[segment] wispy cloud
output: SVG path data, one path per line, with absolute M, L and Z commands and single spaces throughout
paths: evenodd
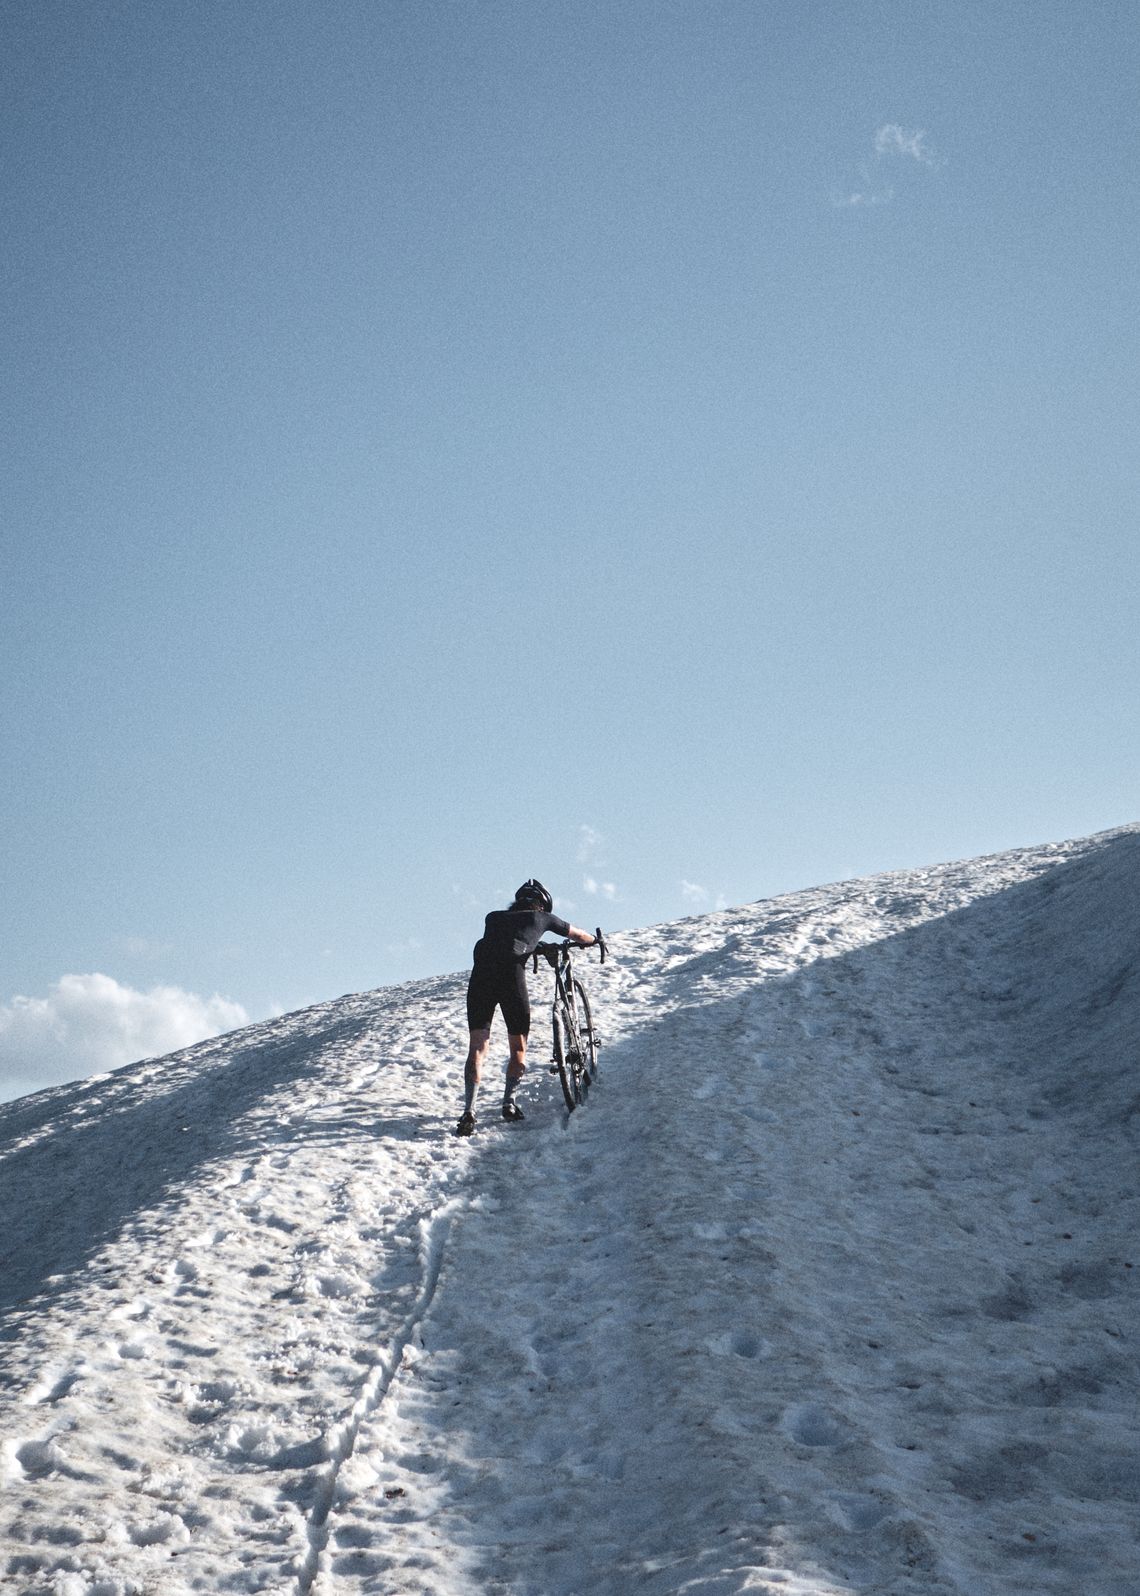
M 115 1068 L 145 1057 L 164 1054 L 249 1023 L 249 1015 L 241 1005 L 218 995 L 206 998 L 173 986 L 156 986 L 144 992 L 123 985 L 107 975 L 94 973 L 63 976 L 45 998 L 18 996 L 0 1007 L 0 1097 L 10 1097 Z
M 580 864 L 587 864 L 596 862 L 600 855 L 604 839 L 599 831 L 587 824 L 581 824 L 579 828 L 579 836 L 577 852 L 577 859 Z
M 614 882 L 600 879 L 600 868 L 605 865 L 604 837 L 600 831 L 588 824 L 581 824 L 579 828 L 577 859 L 580 864 L 589 868 L 582 878 L 582 889 L 589 897 L 600 897 L 613 902 L 619 896 Z
M 711 892 L 702 885 L 682 878 L 680 885 L 682 898 L 687 902 L 697 906 L 707 905 L 712 899 L 712 906 L 714 910 L 719 911 L 731 906 L 729 900 L 723 892 L 718 892 L 714 900 Z
M 946 163 L 926 144 L 927 134 L 923 129 L 907 130 L 895 123 L 883 124 L 875 133 L 874 147 L 878 157 L 897 155 L 912 159 L 919 164 L 936 169 Z
M 870 173 L 865 169 L 861 169 L 862 187 L 843 195 L 839 194 L 833 195 L 832 203 L 838 208 L 857 208 L 890 204 L 894 198 L 894 188 L 889 186 L 876 187 Z
M 914 163 L 930 170 L 937 170 L 946 164 L 945 160 L 930 147 L 925 129 L 908 129 L 896 123 L 884 123 L 876 130 L 873 140 L 873 158 L 859 163 L 859 186 L 846 192 L 832 193 L 832 204 L 839 208 L 864 208 L 890 204 L 895 198 L 895 186 L 886 180 L 885 172 L 900 161 Z

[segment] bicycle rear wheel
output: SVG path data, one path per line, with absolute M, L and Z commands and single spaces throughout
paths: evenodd
M 583 1078 L 584 1083 L 592 1083 L 596 1081 L 598 1073 L 597 1044 L 588 997 L 580 983 L 575 979 L 573 983 L 576 1000 L 577 1015 Z
M 554 1057 L 568 1111 L 572 1112 L 582 1102 L 580 1052 L 577 1030 L 572 1013 L 566 1005 L 557 1002 L 553 1014 Z

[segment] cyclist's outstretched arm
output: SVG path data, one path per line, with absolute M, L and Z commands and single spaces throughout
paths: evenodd
M 576 928 L 570 925 L 568 935 L 570 940 L 580 946 L 586 947 L 595 945 L 596 939 L 593 933 Z

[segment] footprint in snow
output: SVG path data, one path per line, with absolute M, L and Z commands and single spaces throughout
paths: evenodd
M 217 1381 L 200 1383 L 195 1388 L 195 1394 L 201 1402 L 221 1406 L 227 1405 L 237 1393 L 238 1388 L 235 1382 L 225 1379 Z
M 213 1229 L 204 1231 L 186 1243 L 187 1247 L 195 1249 L 208 1248 L 218 1245 L 225 1240 L 228 1233 L 223 1229 Z
M 130 1540 L 135 1546 L 148 1547 L 172 1542 L 184 1544 L 190 1540 L 190 1532 L 183 1519 L 176 1514 L 160 1513 L 157 1517 L 144 1524 L 134 1524 L 128 1531 Z
M 364 1288 L 361 1281 L 343 1273 L 322 1273 L 315 1277 L 315 1288 L 317 1295 L 329 1299 L 337 1300 L 351 1297 L 360 1293 Z
M 711 1352 L 718 1356 L 735 1356 L 748 1361 L 767 1358 L 771 1353 L 771 1345 L 763 1338 L 746 1329 L 737 1329 L 717 1336 L 708 1338 L 705 1343 Z
M 889 1512 L 888 1506 L 878 1498 L 850 1493 L 834 1493 L 831 1498 L 827 1510 L 830 1517 L 843 1529 L 856 1533 L 864 1532 L 875 1527 Z
M 827 1409 L 817 1404 L 809 1403 L 796 1405 L 786 1410 L 783 1428 L 790 1438 L 805 1446 L 813 1447 L 831 1447 L 839 1445 L 844 1438 L 845 1431 L 840 1421 Z
M 75 1384 L 83 1378 L 83 1370 L 74 1369 L 60 1375 L 47 1374 L 29 1390 L 24 1400 L 27 1405 L 37 1405 L 44 1402 L 55 1403 L 68 1394 Z
M 12 1456 L 25 1478 L 42 1479 L 56 1473 L 71 1475 L 75 1472 L 69 1468 L 65 1457 L 53 1438 L 49 1437 L 41 1440 L 29 1440 L 17 1446 Z

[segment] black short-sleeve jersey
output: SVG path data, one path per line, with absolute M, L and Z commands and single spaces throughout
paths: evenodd
M 475 964 L 485 963 L 499 965 L 525 962 L 548 930 L 561 937 L 568 937 L 570 925 L 558 916 L 539 910 L 494 910 L 486 916 L 484 935 L 474 947 Z

